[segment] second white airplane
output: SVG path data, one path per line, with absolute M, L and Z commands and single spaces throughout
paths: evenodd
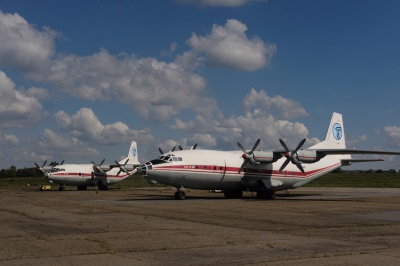
M 127 157 L 119 162 L 115 161 L 115 164 L 111 165 L 103 165 L 104 160 L 98 165 L 93 162 L 90 164 L 64 164 L 53 166 L 44 166 L 45 164 L 41 167 L 35 163 L 38 169 L 43 172 L 49 183 L 54 183 L 59 185 L 59 189 L 60 191 L 64 190 L 66 185 L 71 186 L 77 186 L 77 190 L 86 190 L 88 186 L 94 186 L 104 191 L 108 186 L 121 181 L 133 174 L 137 172 L 137 166 L 139 166 L 137 145 L 135 141 L 132 141 Z
M 361 150 L 347 150 L 346 146 L 342 115 L 334 112 L 327 132 L 325 140 L 307 149 L 301 149 L 306 140 L 302 140 L 294 150 L 290 150 L 280 138 L 283 149 L 260 151 L 255 151 L 261 139 L 258 139 L 251 150 L 245 150 L 241 144 L 237 143 L 241 150 L 233 151 L 201 150 L 197 149 L 189 150 L 179 150 L 163 154 L 158 158 L 141 165 L 140 170 L 149 183 L 160 183 L 176 187 L 175 199 L 185 199 L 185 188 L 208 190 L 223 190 L 226 198 L 241 198 L 243 191 L 257 191 L 257 198 L 274 199 L 276 191 L 298 188 L 325 174 L 333 171 L 339 167 L 349 165 L 354 162 L 382 161 L 382 159 L 352 159 L 351 154 L 367 154 L 400 155 L 400 152 Z

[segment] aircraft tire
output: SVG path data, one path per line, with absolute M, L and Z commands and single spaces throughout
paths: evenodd
M 224 193 L 225 198 L 230 199 L 238 199 L 242 198 L 243 194 L 244 193 L 240 190 L 225 190 Z
M 64 191 L 65 189 L 65 187 L 63 186 L 59 186 L 59 190 L 58 188 L 59 191 Z
M 178 200 L 184 200 L 186 195 L 185 196 L 185 192 L 181 191 L 176 191 L 174 195 L 175 199 Z
M 266 199 L 270 200 L 275 199 L 276 195 L 275 196 L 275 191 L 271 190 L 261 190 L 257 191 L 257 193 L 256 198 L 259 199 Z

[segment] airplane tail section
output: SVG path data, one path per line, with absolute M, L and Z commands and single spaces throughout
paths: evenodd
M 129 159 L 128 164 L 140 165 L 139 161 L 138 160 L 138 156 L 137 143 L 134 141 L 132 141 L 128 153 L 128 157 L 124 159 L 119 162 L 121 164 L 125 163 L 126 160 Z
M 325 140 L 309 148 L 310 149 L 346 149 L 345 136 L 343 122 L 342 115 L 334 112 L 328 129 L 326 135 Z

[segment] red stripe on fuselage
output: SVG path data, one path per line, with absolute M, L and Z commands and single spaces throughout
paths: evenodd
M 238 172 L 240 168 L 236 167 L 207 165 L 168 165 L 164 166 L 152 166 L 155 171 L 159 170 L 173 172 L 179 172 L 202 173 L 219 173 L 232 174 L 243 175 L 242 173 L 240 174 Z M 341 163 L 337 163 L 326 167 L 314 170 L 303 173 L 302 172 L 286 171 L 279 172 L 279 170 L 256 169 L 250 168 L 245 168 L 244 175 L 263 175 L 280 177 L 301 178 L 307 178 L 316 174 L 327 171 L 329 169 L 335 168 L 341 165 Z

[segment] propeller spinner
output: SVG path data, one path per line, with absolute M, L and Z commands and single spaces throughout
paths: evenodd
M 296 165 L 299 169 L 300 171 L 304 173 L 304 170 L 300 162 L 297 158 L 298 156 L 297 152 L 304 144 L 306 140 L 306 138 L 304 138 L 298 145 L 295 150 L 291 151 L 289 149 L 282 139 L 279 139 L 280 142 L 283 147 L 286 151 L 285 156 L 287 158 L 285 162 L 282 165 L 279 170 L 280 172 L 287 166 L 289 162 L 291 162 Z
M 243 163 L 240 168 L 238 173 L 242 172 L 244 168 L 249 162 L 252 164 L 257 164 L 257 163 L 254 159 L 254 153 L 253 153 L 255 149 L 256 149 L 260 142 L 260 137 L 255 143 L 251 151 L 247 152 L 246 151 L 242 145 L 238 142 L 237 143 L 238 147 L 244 152 L 242 156 L 243 159 L 245 159 Z

